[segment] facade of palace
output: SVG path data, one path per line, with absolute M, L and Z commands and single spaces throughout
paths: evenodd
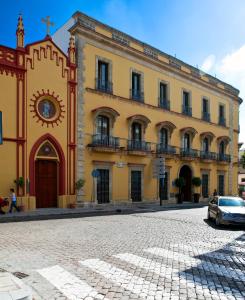
M 47 207 L 66 207 L 68 203 L 75 202 L 76 152 L 76 79 L 75 46 L 72 37 L 67 56 L 55 45 L 50 36 L 40 41 L 24 46 L 24 28 L 21 15 L 18 20 L 17 37 L 17 47 L 13 49 L 5 46 L 0 46 L 0 86 L 1 90 L 0 109 L 2 116 L 2 143 L 0 147 L 0 196 L 5 197 L 9 195 L 10 188 L 14 188 L 18 197 L 18 205 L 22 205 L 27 209 L 31 209 Z
M 67 44 L 69 35 L 74 35 L 76 40 L 78 91 L 77 142 L 77 178 L 85 177 L 86 182 L 82 193 L 77 201 L 99 203 L 126 203 L 140 201 L 146 202 L 157 201 L 160 197 L 165 203 L 175 202 L 178 189 L 175 184 L 175 178 L 184 177 L 183 197 L 185 201 L 193 201 L 193 192 L 200 192 L 202 199 L 208 198 L 216 188 L 219 194 L 237 194 L 239 114 L 239 106 L 242 100 L 238 97 L 239 91 L 231 86 L 181 61 L 77 11 L 69 21 L 54 34 L 53 39 L 62 48 Z M 158 157 L 163 157 L 165 162 L 165 177 L 158 180 L 154 176 L 153 165 Z M 202 181 L 202 186 L 198 188 L 193 186 L 192 177 L 199 177 Z

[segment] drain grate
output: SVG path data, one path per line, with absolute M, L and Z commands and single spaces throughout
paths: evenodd
M 26 274 L 21 272 L 13 272 L 12 274 L 17 277 L 17 278 L 22 279 L 29 276 L 29 275 Z

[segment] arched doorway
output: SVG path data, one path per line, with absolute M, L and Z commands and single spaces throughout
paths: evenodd
M 185 181 L 185 185 L 182 189 L 183 197 L 183 201 L 193 202 L 192 201 L 192 171 L 190 167 L 186 165 L 183 165 L 180 170 L 179 177 L 183 177 Z
M 65 195 L 65 158 L 61 147 L 55 138 L 48 134 L 39 139 L 34 145 L 31 152 L 30 157 L 30 195 L 36 197 L 36 207 L 39 208 L 57 207 L 58 201 L 58 195 Z

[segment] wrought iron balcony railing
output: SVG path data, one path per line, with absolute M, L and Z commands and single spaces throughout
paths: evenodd
M 198 150 L 193 149 L 189 148 L 181 148 L 180 151 L 180 155 L 183 157 L 191 157 L 195 158 L 198 157 Z
M 202 119 L 205 121 L 210 122 L 210 113 L 206 112 L 202 112 Z
M 112 82 L 107 81 L 103 80 L 99 79 L 101 78 L 96 78 L 95 81 L 95 86 L 97 90 L 107 93 L 112 94 L 113 92 L 113 86 Z
M 229 162 L 231 162 L 231 156 L 227 154 L 218 153 L 217 157 L 218 161 Z
M 167 110 L 170 110 L 170 101 L 165 99 L 159 98 L 159 107 Z
M 157 144 L 156 147 L 156 152 L 159 154 L 175 154 L 176 152 L 176 147 L 168 145 L 167 145 L 160 143 L 161 144 Z
M 141 102 L 145 101 L 144 100 L 144 92 L 140 91 L 141 90 L 131 89 L 130 91 L 131 99 Z
M 188 106 L 182 105 L 182 113 L 189 116 L 192 116 L 192 108 Z
M 120 139 L 117 137 L 110 136 L 106 135 L 96 134 L 92 136 L 92 146 L 99 147 L 117 148 L 119 148 L 120 144 Z
M 219 117 L 219 125 L 224 126 L 226 126 L 226 119 L 223 117 Z
M 144 151 L 146 152 L 151 151 L 151 144 L 152 143 L 143 141 L 135 140 L 128 140 L 127 147 L 128 150 L 131 151 Z
M 213 152 L 205 151 L 200 151 L 200 157 L 201 159 L 212 160 L 216 160 L 217 158 L 217 154 Z

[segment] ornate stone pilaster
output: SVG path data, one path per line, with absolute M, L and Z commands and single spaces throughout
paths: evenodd
M 234 104 L 233 99 L 230 99 L 229 102 L 229 134 L 230 140 L 229 149 L 229 153 L 231 157 L 231 161 L 229 165 L 228 172 L 228 192 L 231 196 L 233 189 L 233 185 L 232 187 L 233 181 L 233 171 L 234 153 L 234 130 L 233 132 L 234 126 L 234 120 L 233 116 L 234 112 Z
M 85 72 L 84 59 L 85 59 L 84 54 L 84 50 L 85 42 L 78 34 L 76 37 L 76 49 L 77 71 L 77 125 L 77 180 L 84 177 L 84 147 L 85 149 L 84 140 L 84 94 L 85 90 L 84 83 L 85 79 L 84 76 Z M 80 203 L 82 202 L 82 193 L 78 193 L 77 198 L 77 202 Z

